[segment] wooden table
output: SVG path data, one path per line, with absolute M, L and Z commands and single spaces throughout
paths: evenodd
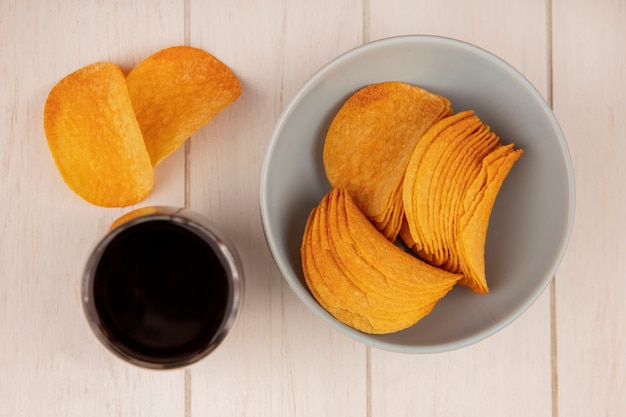
M 511 1 L 339 0 L 228 1 L 224 0 L 85 0 L 1 0 L 0 5 L 0 253 L 0 416 L 130 416 L 170 417 L 209 416 L 568 416 L 626 416 L 626 107 L 626 3 L 621 0 L 515 0 Z M 507 328 L 485 341 L 457 351 L 430 355 L 401 355 L 366 347 L 338 333 L 307 310 L 282 279 L 266 247 L 259 216 L 259 179 L 265 148 L 277 117 L 303 83 L 332 58 L 366 42 L 394 35 L 419 33 L 454 37 L 488 49 L 520 70 L 552 105 L 567 138 L 576 172 L 576 221 L 568 251 L 554 281 L 529 311 Z M 162 372 L 139 369 L 114 358 L 95 340 L 82 315 L 79 292 L 80 273 L 90 248 L 114 219 L 132 208 L 106 209 L 87 204 L 65 186 L 53 163 L 43 130 L 42 111 L 48 90 L 66 74 L 95 61 L 111 60 L 127 71 L 151 53 L 170 45 L 193 45 L 213 53 L 233 69 L 243 84 L 243 95 L 157 168 L 155 190 L 139 206 L 154 204 L 188 206 L 216 220 L 239 248 L 247 275 L 247 298 L 237 328 L 213 355 L 188 369 Z

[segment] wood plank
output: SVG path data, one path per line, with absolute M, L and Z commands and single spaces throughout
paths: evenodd
M 549 340 L 550 336 L 549 321 L 549 293 L 546 292 L 521 318 L 495 335 L 474 345 L 455 351 L 430 355 L 402 355 L 371 349 L 371 388 L 372 416 L 394 415 L 399 416 L 429 415 L 454 416 L 458 415 L 469 416 L 551 416 L 551 388 Z
M 400 355 L 371 349 L 371 416 L 452 415 L 475 416 L 496 415 L 519 416 L 550 416 L 552 412 L 550 294 L 547 290 L 531 308 L 510 326 L 492 337 L 475 345 L 453 352 L 423 356 Z M 370 40 L 404 34 L 428 34 L 457 38 L 484 48 L 504 59 L 524 74 L 545 97 L 549 99 L 548 24 L 547 5 L 545 1 L 511 2 L 496 2 L 485 0 L 466 2 L 445 1 L 439 2 L 370 0 L 369 17 Z
M 0 295 L 0 415 L 39 416 L 50 414 L 68 416 L 103 415 L 129 416 L 184 416 L 184 385 L 182 372 L 157 373 L 141 370 L 116 359 L 97 343 L 83 317 L 79 289 L 83 265 L 91 247 L 118 215 L 131 209 L 107 209 L 91 206 L 75 195 L 65 186 L 53 163 L 43 131 L 42 114 L 47 93 L 59 79 L 80 67 L 101 60 L 112 60 L 128 70 L 149 53 L 183 40 L 182 2 L 163 1 L 107 2 L 78 2 L 67 0 L 48 2 L 7 0 L 0 3 L 0 98 L 3 110 L 0 116 L 0 188 L 2 202 L 0 208 L 0 277 L 2 288 Z M 152 195 L 141 204 L 182 204 L 184 200 L 184 171 L 182 153 L 157 170 L 157 186 Z
M 262 162 L 269 137 L 282 109 L 311 74 L 336 55 L 360 43 L 362 30 L 360 3 L 356 1 L 268 2 L 261 7 L 251 6 L 249 2 L 205 2 L 192 0 L 190 42 L 213 53 L 233 68 L 242 81 L 244 90 L 241 98 L 191 139 L 190 171 L 191 175 L 190 203 L 193 208 L 209 215 L 234 241 L 243 259 L 247 286 L 245 303 L 241 318 L 231 337 L 211 357 L 191 370 L 192 416 L 209 414 L 286 416 L 365 415 L 366 398 L 365 381 L 365 348 L 341 335 L 309 312 L 281 278 L 267 250 L 259 218 L 259 185 Z
M 560 416 L 626 416 L 626 306 L 624 302 L 626 291 L 626 244 L 626 173 L 624 162 L 626 155 L 626 123 L 624 117 L 626 113 L 626 57 L 624 53 L 626 10 L 622 1 L 572 2 L 554 0 L 553 4 L 554 76 L 554 107 L 568 141 L 575 171 L 576 187 L 576 209 L 574 231 L 556 282 L 556 308 L 558 343 L 558 412 Z
M 396 35 L 417 34 L 435 35 L 459 39 L 483 48 L 503 59 L 513 66 L 529 79 L 546 99 L 549 93 L 548 42 L 548 5 L 546 0 L 532 0 L 521 2 L 497 2 L 489 0 L 477 0 L 466 2 L 459 2 L 448 0 L 438 2 L 401 0 L 397 0 L 387 3 L 382 0 L 370 0 L 369 40 L 373 40 Z

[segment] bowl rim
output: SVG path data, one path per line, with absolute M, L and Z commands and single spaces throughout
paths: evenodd
M 511 324 L 533 305 L 553 280 L 567 249 L 574 225 L 575 209 L 575 182 L 573 165 L 566 139 L 552 108 L 535 87 L 523 74 L 503 59 L 483 48 L 463 40 L 437 35 L 411 34 L 387 37 L 367 42 L 341 53 L 317 70 L 298 90 L 285 106 L 275 124 L 269 139 L 263 161 L 260 179 L 260 214 L 263 231 L 267 246 L 283 278 L 304 304 L 329 325 L 352 339 L 372 347 L 392 352 L 414 354 L 441 353 L 466 347 L 488 338 Z M 280 141 L 281 134 L 287 122 L 300 103 L 321 80 L 339 64 L 361 54 L 368 54 L 371 50 L 401 43 L 423 43 L 437 42 L 447 46 L 456 46 L 478 54 L 484 59 L 490 60 L 509 73 L 535 97 L 556 133 L 562 150 L 566 168 L 569 200 L 565 232 L 560 240 L 559 250 L 554 253 L 550 267 L 545 273 L 533 292 L 529 293 L 518 307 L 486 328 L 471 335 L 443 343 L 417 346 L 401 345 L 373 338 L 340 322 L 322 308 L 303 285 L 297 286 L 294 280 L 300 281 L 299 277 L 291 276 L 287 258 L 281 256 L 278 246 L 273 237 L 268 213 L 270 204 L 266 191 L 269 186 L 269 174 L 276 149 Z

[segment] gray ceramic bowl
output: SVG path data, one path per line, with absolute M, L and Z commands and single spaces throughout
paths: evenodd
M 406 353 L 426 353 L 452 350 L 480 341 L 505 327 L 518 317 L 536 300 L 552 279 L 566 248 L 573 222 L 574 186 L 572 165 L 564 136 L 549 106 L 531 84 L 511 66 L 486 51 L 461 41 L 431 36 L 402 36 L 368 43 L 336 58 L 315 74 L 297 93 L 276 124 L 265 157 L 261 181 L 261 215 L 268 246 L 283 276 L 300 299 L 319 317 L 351 338 L 377 348 Z M 304 282 L 299 251 L 305 223 L 310 211 L 330 188 L 325 176 L 322 160 L 323 143 L 328 126 L 341 105 L 352 93 L 368 84 L 393 80 L 409 82 L 449 98 L 455 111 L 471 109 L 500 136 L 503 143 L 512 142 L 526 151 L 504 182 L 492 212 L 486 246 L 486 271 L 490 294 L 478 295 L 458 285 L 439 302 L 431 314 L 410 328 L 390 335 L 367 335 L 338 322 L 315 301 Z

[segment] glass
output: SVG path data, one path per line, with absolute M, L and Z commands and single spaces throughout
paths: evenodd
M 241 305 L 243 290 L 243 279 L 241 262 L 233 246 L 210 221 L 189 209 L 159 206 L 138 209 L 126 214 L 114 222 L 106 235 L 96 244 L 87 261 L 82 281 L 82 303 L 87 320 L 96 337 L 115 355 L 135 365 L 153 369 L 168 369 L 188 366 L 207 356 L 222 342 L 234 325 Z

